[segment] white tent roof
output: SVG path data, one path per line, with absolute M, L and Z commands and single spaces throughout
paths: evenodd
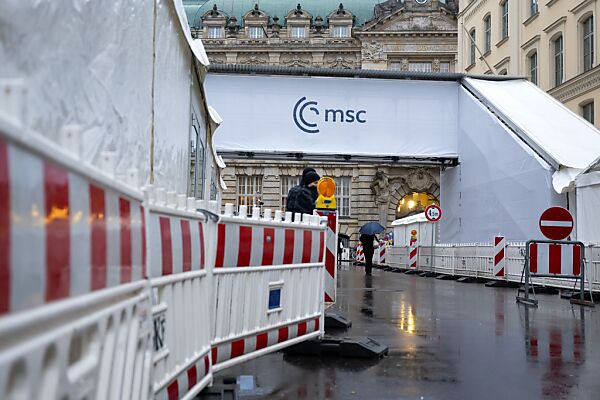
M 392 226 L 396 226 L 409 225 L 415 223 L 424 222 L 428 222 L 425 216 L 425 215 L 424 211 L 423 213 L 416 214 L 393 221 Z

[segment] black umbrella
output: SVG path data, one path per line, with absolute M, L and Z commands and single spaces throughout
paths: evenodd
M 385 231 L 385 227 L 380 224 L 380 223 L 373 221 L 362 226 L 359 231 L 361 234 L 374 235 Z

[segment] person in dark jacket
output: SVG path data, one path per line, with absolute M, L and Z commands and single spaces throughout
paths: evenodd
M 372 269 L 372 263 L 374 252 L 374 247 L 373 242 L 377 237 L 374 235 L 361 234 L 359 239 L 363 246 L 363 251 L 365 258 L 365 272 L 367 275 L 371 275 Z
M 306 168 L 304 172 L 300 184 L 291 188 L 288 194 L 286 210 L 295 213 L 303 213 L 312 214 L 315 207 L 315 203 L 318 196 L 316 187 L 320 177 L 312 168 Z

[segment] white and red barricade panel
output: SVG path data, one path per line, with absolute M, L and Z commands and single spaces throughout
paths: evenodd
M 364 262 L 364 257 L 363 246 L 361 242 L 359 242 L 357 246 L 356 252 L 356 256 L 355 258 L 356 262 Z
M 106 183 L 107 179 L 92 180 L 76 170 L 43 157 L 0 139 L 0 314 L 24 310 L 47 303 L 143 279 L 146 275 L 144 211 L 141 193 L 131 190 L 117 190 Z
M 326 303 L 334 303 L 336 296 L 336 277 L 338 236 L 337 237 L 338 227 L 337 211 L 316 210 L 317 214 L 323 217 L 327 217 L 327 228 L 325 234 L 325 243 L 326 241 L 325 255 L 324 299 Z
M 416 239 L 411 238 L 409 246 L 409 268 L 414 269 L 418 268 L 417 267 L 418 261 L 418 244 Z
M 233 219 L 218 225 L 217 249 L 216 254 L 215 268 L 229 268 L 286 265 L 309 263 L 320 263 L 323 259 L 323 251 L 326 243 L 325 234 L 322 230 L 311 229 L 300 224 L 289 224 L 285 227 L 268 225 L 261 225 L 260 221 L 255 223 L 250 219 L 238 220 Z
M 581 245 L 577 244 L 555 243 L 534 243 L 529 243 L 529 271 L 533 274 L 568 275 L 577 276 L 581 275 L 581 260 L 583 253 L 583 249 Z
M 505 277 L 506 255 L 506 240 L 504 236 L 496 236 L 494 239 L 494 265 L 493 272 L 495 277 Z
M 379 264 L 385 264 L 386 260 L 386 242 L 382 240 L 381 240 L 379 244 Z

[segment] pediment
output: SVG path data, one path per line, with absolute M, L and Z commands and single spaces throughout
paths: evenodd
M 404 9 L 400 9 L 390 14 L 381 16 L 367 23 L 362 31 L 369 32 L 377 31 L 378 32 L 418 31 L 457 31 L 457 20 L 453 15 L 443 12 L 416 12 L 408 11 Z

